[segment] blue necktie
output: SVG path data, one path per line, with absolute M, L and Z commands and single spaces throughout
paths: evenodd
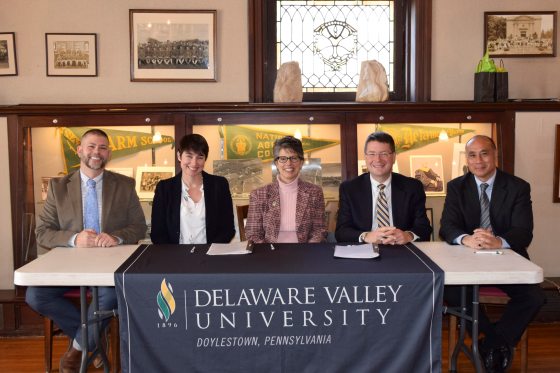
M 87 189 L 85 201 L 85 214 L 84 229 L 92 229 L 99 233 L 100 233 L 99 214 L 98 205 L 98 201 L 96 189 L 96 182 L 90 178 L 87 182 Z

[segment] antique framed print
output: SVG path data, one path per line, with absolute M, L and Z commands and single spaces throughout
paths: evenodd
M 424 187 L 427 196 L 445 196 L 444 187 L 444 183 L 442 157 L 441 155 L 414 155 L 410 157 L 410 169 L 411 177 L 418 179 Z
M 463 175 L 468 172 L 468 167 L 466 162 L 466 158 L 465 143 L 453 143 L 453 150 L 452 173 L 452 179 Z
M 47 76 L 84 77 L 92 77 L 97 76 L 97 35 L 82 33 L 77 34 L 45 33 L 46 50 Z
M 556 20 L 557 12 L 553 11 L 526 11 L 522 12 L 484 12 L 484 49 L 488 51 L 491 57 L 555 57 L 557 37 Z
M 553 194 L 553 203 L 560 203 L 560 123 L 556 127 L 555 155 L 554 165 Z
M 18 76 L 17 65 L 16 51 L 15 40 L 15 32 L 0 32 L 0 76 Z
M 187 82 L 189 81 L 216 82 L 216 26 L 217 10 L 149 10 L 133 9 L 129 11 L 130 25 L 130 63 L 131 81 Z
M 154 166 L 152 167 L 137 167 L 136 176 L 136 191 L 140 199 L 153 199 L 154 194 L 157 183 L 161 180 L 170 178 L 174 176 L 175 172 L 175 167 L 162 167 Z

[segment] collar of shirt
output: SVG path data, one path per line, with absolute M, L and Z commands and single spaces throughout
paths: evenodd
M 98 185 L 99 186 L 102 184 L 104 172 L 101 173 L 101 174 L 94 178 L 93 179 L 96 183 L 96 190 L 98 189 Z M 80 174 L 82 185 L 87 186 L 87 182 L 90 178 L 84 174 L 80 171 Z
M 386 197 L 390 207 L 391 188 L 392 174 L 382 183 L 377 182 L 370 174 L 370 180 L 372 188 L 372 193 L 374 206 L 377 200 L 379 190 L 378 185 L 383 184 L 385 185 L 385 189 L 384 189 Z
M 496 169 L 494 173 L 487 181 L 483 181 L 479 180 L 476 176 L 474 176 L 477 187 L 477 190 L 480 198 L 481 187 L 480 189 L 480 184 L 484 183 L 488 184 L 488 188 L 486 189 L 486 193 L 490 201 L 491 197 L 493 188 L 493 184 L 494 184 L 497 172 L 497 170 Z

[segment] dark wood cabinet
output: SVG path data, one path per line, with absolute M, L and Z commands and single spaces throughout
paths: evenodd
M 209 103 L 167 104 L 99 105 L 23 105 L 0 108 L 0 116 L 8 117 L 9 169 L 14 260 L 14 268 L 18 268 L 33 258 L 29 253 L 29 246 L 34 244 L 34 230 L 28 219 L 35 214 L 35 200 L 33 166 L 33 145 L 51 139 L 32 138 L 32 129 L 39 127 L 155 126 L 160 125 L 173 126 L 175 140 L 201 126 L 222 125 L 306 125 L 311 127 L 322 125 L 337 125 L 340 144 L 341 179 L 345 180 L 356 176 L 359 150 L 358 128 L 361 123 L 390 124 L 423 123 L 427 124 L 450 123 L 487 123 L 491 128 L 491 132 L 499 147 L 499 160 L 501 168 L 512 173 L 514 169 L 515 111 L 560 111 L 559 103 L 521 103 L 477 104 L 470 102 L 440 102 L 418 103 L 389 102 L 385 103 L 319 103 L 285 104 Z M 15 291 L 5 290 L 0 299 L 3 309 L 3 323 L 0 327 L 0 334 L 15 334 L 41 322 L 24 305 L 25 288 L 16 287 Z

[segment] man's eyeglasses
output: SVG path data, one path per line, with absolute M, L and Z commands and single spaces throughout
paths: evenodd
M 388 157 L 394 152 L 382 152 L 378 153 L 366 153 L 366 157 L 371 158 L 379 157 L 379 158 L 384 160 L 389 158 Z
M 291 161 L 292 163 L 296 163 L 300 162 L 301 158 L 297 156 L 292 156 L 288 157 L 284 156 L 278 156 L 280 157 L 276 157 L 275 160 L 281 163 L 286 163 L 287 161 Z

